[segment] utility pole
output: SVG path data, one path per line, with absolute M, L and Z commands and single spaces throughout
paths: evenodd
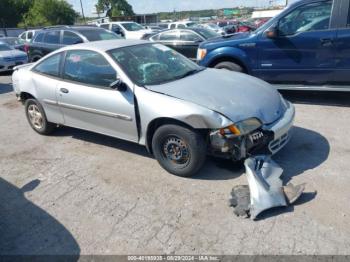
M 84 22 L 86 25 L 86 22 L 84 12 L 82 1 L 83 0 L 80 0 L 81 9 Z
M 286 0 L 286 6 L 288 6 L 288 1 L 290 0 Z

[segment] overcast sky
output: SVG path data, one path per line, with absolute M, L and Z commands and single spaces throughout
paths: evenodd
M 270 2 L 274 4 L 284 4 L 286 0 L 128 0 L 129 4 L 133 5 L 134 12 L 139 14 L 159 12 L 162 11 L 173 11 L 174 9 L 178 11 L 189 10 L 218 9 L 226 7 L 245 6 L 256 6 L 261 7 L 268 6 Z M 85 14 L 88 16 L 95 11 L 94 6 L 98 0 L 82 0 Z M 80 0 L 66 0 L 72 4 L 77 11 L 80 12 Z M 297 0 L 291 0 L 288 2 L 293 2 Z

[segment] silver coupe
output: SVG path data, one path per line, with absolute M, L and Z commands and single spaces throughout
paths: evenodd
M 59 49 L 33 64 L 18 66 L 12 76 L 14 89 L 19 100 L 24 103 L 26 116 L 32 128 L 40 134 L 47 135 L 59 125 L 69 126 L 91 131 L 145 145 L 150 152 L 168 172 L 181 176 L 191 176 L 203 166 L 207 155 L 222 157 L 236 161 L 258 154 L 275 154 L 288 142 L 295 115 L 294 106 L 285 100 L 275 89 L 265 82 L 244 74 L 222 70 L 203 68 L 171 49 L 160 44 L 136 40 L 111 40 L 80 44 Z

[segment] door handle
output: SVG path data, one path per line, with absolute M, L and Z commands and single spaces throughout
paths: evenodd
M 329 46 L 333 45 L 333 39 L 329 38 L 322 38 L 321 40 L 320 38 L 321 45 L 325 46 Z
M 65 93 L 69 93 L 69 90 L 65 88 L 60 88 L 60 92 Z

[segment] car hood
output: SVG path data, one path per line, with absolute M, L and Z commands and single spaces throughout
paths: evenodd
M 24 52 L 20 51 L 16 49 L 12 49 L 14 50 L 2 51 L 0 51 L 0 57 L 10 57 L 21 56 L 25 56 L 28 55 Z
M 269 84 L 263 81 L 245 74 L 233 72 L 221 69 L 206 69 L 196 74 L 179 80 L 164 84 L 159 85 L 145 86 L 150 90 L 191 102 L 210 109 L 219 113 L 225 116 L 235 123 L 253 117 L 257 118 L 264 124 L 269 124 L 277 120 L 285 111 L 280 94 Z

